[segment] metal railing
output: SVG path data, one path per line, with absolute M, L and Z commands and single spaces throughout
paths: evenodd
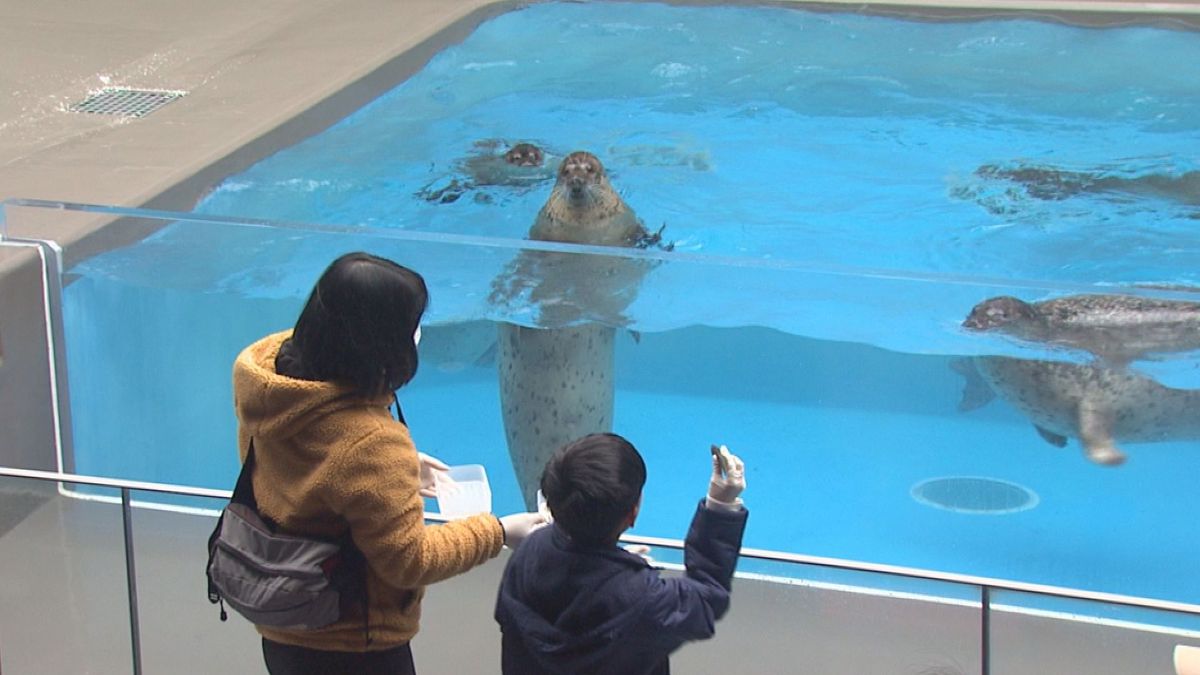
M 1110 604 L 1133 608 L 1170 611 L 1200 616 L 1200 605 L 977 576 L 747 547 L 741 549 L 741 558 L 814 567 L 977 587 L 980 616 L 980 674 L 989 675 L 991 657 L 990 634 L 991 595 L 996 591 L 1011 591 L 1041 596 Z M 16 478 L 105 488 L 119 490 L 121 511 L 133 672 L 137 675 L 141 673 L 141 648 L 135 558 L 133 543 L 132 508 L 137 505 L 131 498 L 132 491 L 228 500 L 232 491 L 43 471 L 0 467 L 0 477 Z M 678 539 L 632 535 L 621 536 L 621 542 L 682 551 L 685 543 Z M 437 513 L 426 512 L 426 521 L 443 522 L 451 519 Z M 100 497 L 90 498 L 113 501 Z

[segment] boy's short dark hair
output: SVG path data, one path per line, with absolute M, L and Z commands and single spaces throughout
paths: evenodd
M 637 450 L 624 437 L 609 433 L 589 435 L 567 444 L 556 451 L 546 465 L 541 480 L 541 488 L 556 524 L 561 525 L 576 543 L 588 546 L 611 544 L 620 533 L 618 527 L 638 503 L 646 478 L 645 464 Z

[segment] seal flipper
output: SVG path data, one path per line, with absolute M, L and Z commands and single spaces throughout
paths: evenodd
M 1113 417 L 1111 410 L 1106 410 L 1085 398 L 1080 403 L 1078 409 L 1078 423 L 1081 443 L 1089 460 L 1102 465 L 1111 466 L 1119 465 L 1125 461 L 1126 456 L 1116 445 L 1112 435 Z
M 1052 445 L 1061 448 L 1067 446 L 1068 438 L 1060 434 L 1055 433 L 1035 424 L 1035 429 L 1041 437 Z

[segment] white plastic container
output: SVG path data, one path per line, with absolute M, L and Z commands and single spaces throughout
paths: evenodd
M 453 518 L 459 518 L 477 514 L 490 512 L 492 497 L 484 466 L 477 464 L 450 466 L 448 472 L 435 472 L 438 507 L 440 514 Z

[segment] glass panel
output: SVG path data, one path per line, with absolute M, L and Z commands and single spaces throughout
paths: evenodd
M 48 340 L 45 277 L 42 259 L 34 246 L 3 242 L 0 246 L 0 378 L 0 413 L 5 419 L 0 425 L 3 430 L 0 446 L 0 465 L 45 470 L 57 468 L 55 445 L 55 421 L 51 404 L 52 375 L 47 355 L 50 345 Z
M 1083 673 L 1102 675 L 1118 675 L 1130 673 L 1173 673 L 1172 658 L 1175 644 L 1200 645 L 1200 616 L 1176 612 L 1131 608 L 1108 603 L 1056 598 L 1013 592 L 995 592 L 991 600 L 991 675 L 1015 675 L 1034 672 Z
M 399 395 L 419 446 L 452 464 L 481 463 L 487 468 L 496 513 L 524 507 L 507 446 L 501 401 L 516 396 L 497 372 L 529 372 L 544 360 L 518 330 L 521 351 L 505 354 L 503 336 L 516 331 L 496 324 L 539 326 L 535 334 L 561 344 L 565 323 L 604 322 L 614 355 L 611 367 L 614 429 L 630 438 L 645 455 L 650 474 L 636 534 L 680 539 L 708 481 L 708 444 L 725 442 L 747 460 L 752 517 L 745 541 L 751 547 L 1185 602 L 1200 600 L 1200 581 L 1176 563 L 1200 554 L 1195 538 L 1170 536 L 1200 504 L 1192 485 L 1199 385 L 1195 346 L 1171 332 L 1027 335 L 1028 340 L 961 327 L 976 303 L 1000 295 L 1033 300 L 1114 292 L 1114 287 L 1069 285 L 667 252 L 596 248 L 381 229 L 267 223 L 178 215 L 145 240 L 79 261 L 69 268 L 65 302 L 77 466 L 86 473 L 229 489 L 237 470 L 229 373 L 238 350 L 267 333 L 290 327 L 317 276 L 337 254 L 364 249 L 415 267 L 428 279 L 432 300 L 421 346 L 422 370 Z M 1104 465 L 1106 445 L 1094 442 L 1091 462 L 1079 444 L 1079 401 L 1100 405 L 1098 420 L 1117 420 L 1116 445 L 1129 456 L 1121 466 Z M 515 427 L 543 429 L 546 412 L 567 416 L 566 396 L 523 405 Z M 1180 300 L 1191 296 L 1168 289 L 1127 286 L 1124 297 Z M 126 225 L 144 235 L 154 214 L 114 211 L 138 215 L 107 228 L 117 240 Z M 590 373 L 575 380 L 556 380 L 543 388 L 596 385 Z M 1115 550 L 1139 550 L 1137 557 L 1111 554 Z
M 143 673 L 187 672 L 197 670 L 196 664 L 204 664 L 202 671 L 217 673 L 255 672 L 262 669 L 260 638 L 252 626 L 236 612 L 227 609 L 228 620 L 222 623 L 218 606 L 209 602 L 204 571 L 207 558 L 207 540 L 217 522 L 215 517 L 226 504 L 226 499 L 193 500 L 204 506 L 187 508 L 171 507 L 135 508 L 133 521 Z M 162 501 L 159 494 L 133 492 L 135 503 L 151 504 Z
M 4 600 L 0 605 L 0 664 L 7 673 L 132 673 L 132 659 L 120 506 L 98 501 L 74 499 L 59 494 L 55 483 L 24 479 L 0 478 L 0 569 L 4 569 Z M 116 492 L 109 490 L 103 496 L 111 498 Z
M 687 645 L 671 660 L 679 672 L 746 672 L 779 673 L 808 672 L 835 675 L 858 675 L 864 673 L 894 673 L 898 675 L 972 675 L 979 672 L 980 646 L 979 590 L 974 586 L 904 579 L 869 573 L 831 570 L 812 566 L 741 559 L 733 588 L 732 605 L 728 614 L 718 625 L 715 640 Z

